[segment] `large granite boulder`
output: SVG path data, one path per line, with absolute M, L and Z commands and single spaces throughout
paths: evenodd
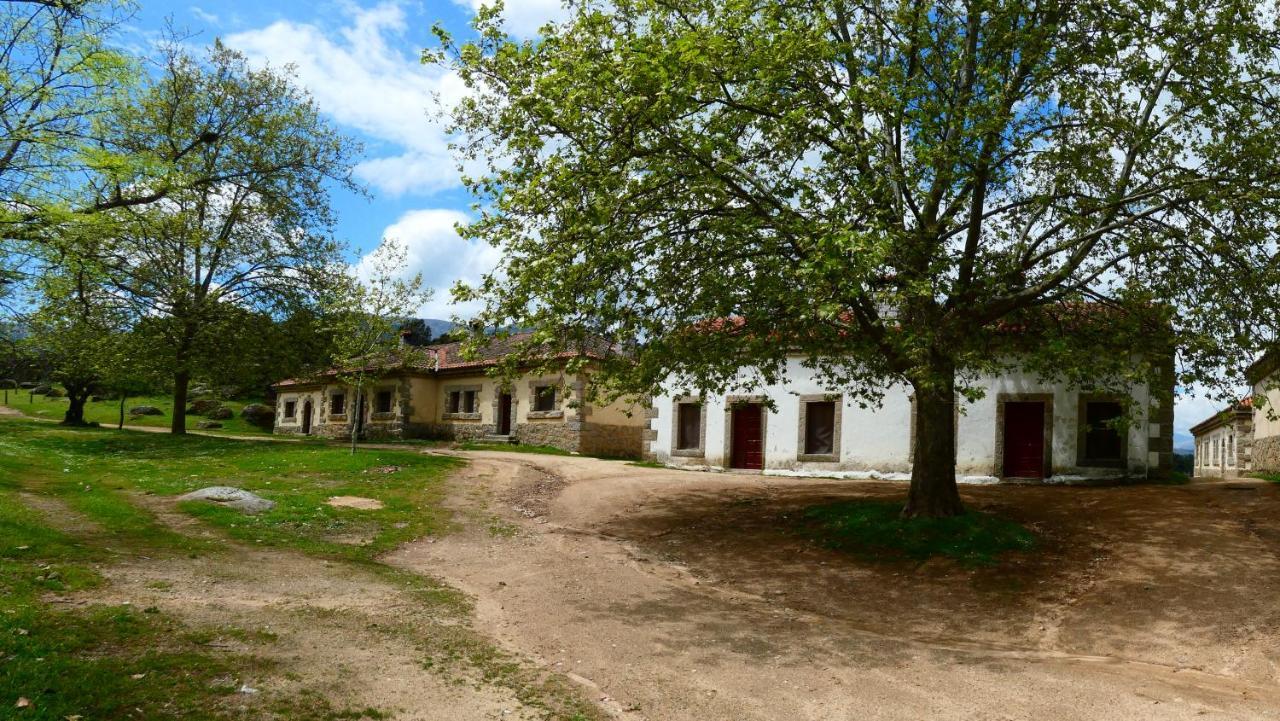
M 51 387 L 43 394 L 48 398 L 61 398 L 65 396 L 65 392 L 61 389 L 56 387 Z
M 274 425 L 275 411 L 273 407 L 262 404 L 248 404 L 241 409 L 240 414 L 241 418 L 252 425 L 266 429 L 270 429 Z
M 203 501 L 234 509 L 246 514 L 252 515 L 270 510 L 276 506 L 274 502 L 242 489 L 226 486 L 216 486 L 200 489 L 180 496 L 177 500 L 181 502 L 186 501 Z
M 54 389 L 48 384 L 39 384 L 29 389 L 30 392 L 36 395 L 46 395 Z
M 211 420 L 227 420 L 233 417 L 234 413 L 229 407 L 223 406 L 219 406 L 205 413 L 206 417 Z
M 129 415 L 140 416 L 161 416 L 165 414 L 160 408 L 148 405 L 142 405 L 140 406 L 135 406 L 129 410 Z
M 206 415 L 217 408 L 221 407 L 221 402 L 215 399 L 209 398 L 204 398 L 193 401 L 186 410 L 187 414 L 194 415 Z

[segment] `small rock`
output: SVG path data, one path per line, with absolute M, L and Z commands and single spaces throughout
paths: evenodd
M 217 421 L 204 420 L 197 423 L 197 429 L 218 429 L 223 427 L 223 424 Z
M 275 507 L 276 503 L 245 490 L 227 486 L 215 486 L 201 489 L 180 496 L 177 501 L 205 501 L 228 507 L 251 515 L 270 510 Z
M 136 406 L 130 409 L 130 415 L 141 416 L 161 416 L 165 414 L 160 408 L 148 405 L 142 405 L 140 406 Z
M 130 675 L 131 680 L 140 680 L 146 677 L 147 673 L 138 673 Z
M 19 697 L 15 705 L 16 708 L 26 708 L 32 705 L 30 700 L 25 697 Z
M 209 411 L 205 414 L 208 419 L 213 420 L 227 420 L 233 417 L 234 414 L 230 408 L 224 406 L 220 406 Z
M 246 684 L 242 684 L 238 690 L 239 693 L 249 695 L 259 693 L 258 689 L 252 687 Z

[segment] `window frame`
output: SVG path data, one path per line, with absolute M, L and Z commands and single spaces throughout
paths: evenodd
M 671 409 L 672 408 L 670 453 L 674 457 L 705 458 L 706 429 L 708 410 L 703 398 L 695 396 L 680 396 L 672 399 Z M 678 447 L 680 431 L 680 406 L 695 406 L 699 408 L 697 442 L 696 446 L 682 448 Z
M 395 394 L 394 389 L 390 388 L 374 388 L 373 409 L 373 414 L 386 416 L 395 414 Z M 385 410 L 383 408 L 383 400 L 386 399 Z
M 527 388 L 529 405 L 524 417 L 528 420 L 564 419 L 565 386 L 563 382 L 552 379 L 541 378 L 529 381 Z M 537 404 L 540 393 L 549 388 L 552 390 L 552 408 L 539 410 Z
M 347 393 L 344 391 L 334 391 L 329 394 L 329 415 L 332 417 L 346 417 L 346 399 Z M 341 409 L 335 409 L 335 404 L 341 404 Z
M 297 411 L 297 399 L 292 399 L 284 401 L 284 419 L 295 419 Z
M 1114 430 L 1119 438 L 1119 456 L 1115 458 L 1091 458 L 1088 454 L 1088 409 L 1091 404 L 1100 403 L 1115 404 L 1119 406 L 1121 415 L 1125 412 L 1125 399 L 1115 394 L 1091 393 L 1089 394 L 1080 394 L 1078 398 L 1076 423 L 1077 431 L 1076 466 L 1081 467 L 1125 469 L 1128 465 L 1129 443 L 1128 428 Z
M 444 405 L 441 416 L 441 420 L 481 420 L 482 416 L 480 411 L 482 384 L 457 384 L 444 386 L 442 390 Z
M 842 414 L 844 399 L 842 394 L 812 394 L 799 396 L 797 460 L 801 462 L 839 462 L 841 454 L 842 422 Z M 809 452 L 808 437 L 809 405 L 816 403 L 832 403 L 832 423 L 831 448 L 829 452 L 823 453 Z

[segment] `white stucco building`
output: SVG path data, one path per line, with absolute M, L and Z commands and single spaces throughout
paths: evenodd
M 1225 409 L 1192 427 L 1190 431 L 1194 438 L 1194 463 L 1193 476 L 1197 478 L 1234 478 L 1243 476 L 1252 470 L 1251 457 L 1254 416 L 1251 398 Z
M 913 452 L 913 403 L 909 386 L 890 387 L 879 407 L 863 408 L 855 401 L 821 385 L 810 370 L 796 358 L 789 360 L 784 383 L 752 387 L 742 375 L 739 393 L 713 397 L 661 396 L 654 399 L 647 438 L 648 456 L 667 465 L 715 470 L 738 469 L 774 475 L 815 475 L 854 478 L 909 479 Z M 1012 374 L 981 379 L 986 396 L 975 402 L 959 401 L 957 416 L 957 474 L 962 482 L 992 482 L 1003 478 L 1042 479 L 1061 482 L 1091 478 L 1144 477 L 1166 474 L 1172 469 L 1172 361 L 1170 357 L 1167 388 L 1152 390 L 1142 383 L 1129 389 L 1139 415 L 1125 430 L 1107 423 L 1122 413 L 1122 398 L 1079 392 L 1062 383 L 1043 382 L 1030 375 Z

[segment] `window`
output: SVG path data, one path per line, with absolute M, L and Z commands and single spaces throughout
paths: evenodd
M 296 413 L 296 401 L 286 401 L 284 408 L 284 416 L 287 418 L 294 418 Z
M 806 402 L 805 415 L 804 442 L 804 454 L 809 455 L 834 455 L 835 415 L 835 403 L 831 401 Z
M 331 415 L 345 415 L 345 393 L 334 393 L 331 397 Z
M 1235 449 L 1235 442 L 1234 435 L 1228 436 L 1228 456 L 1227 465 L 1231 466 L 1235 466 L 1236 462 Z
M 477 405 L 476 400 L 477 392 L 473 390 L 462 391 L 462 401 L 461 412 L 466 413 L 473 413 L 477 412 Z
M 375 396 L 375 413 L 390 413 L 392 409 L 393 392 L 389 390 L 379 390 Z
M 701 445 L 701 421 L 702 407 L 700 403 L 679 403 L 677 407 L 677 428 L 676 449 L 683 450 L 689 450 L 698 449 Z
M 452 391 L 447 394 L 446 407 L 446 413 L 458 413 L 460 406 L 460 399 L 461 393 L 458 391 Z
M 534 387 L 532 410 L 538 412 L 547 412 L 556 410 L 556 390 L 554 386 L 547 385 Z
M 1112 401 L 1093 401 L 1085 404 L 1085 459 L 1093 461 L 1118 462 L 1124 460 L 1124 444 L 1120 429 L 1114 424 L 1121 416 L 1123 411 L 1120 403 Z

